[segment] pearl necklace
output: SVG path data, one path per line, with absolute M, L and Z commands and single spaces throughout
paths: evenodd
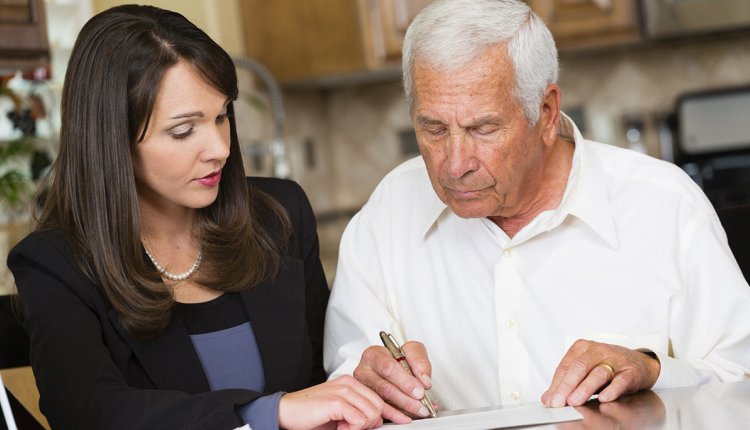
M 202 251 L 199 251 L 198 255 L 196 259 L 187 271 L 181 273 L 175 274 L 168 271 L 161 265 L 160 265 L 148 250 L 144 247 L 145 252 L 159 273 L 168 279 L 175 281 L 182 281 L 193 275 L 200 265 L 202 260 Z

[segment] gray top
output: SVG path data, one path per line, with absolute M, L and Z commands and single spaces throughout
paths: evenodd
M 212 391 L 216 390 L 237 388 L 263 392 L 265 388 L 264 367 L 253 329 L 239 294 L 235 293 L 225 293 L 214 299 L 200 303 L 176 303 L 175 309 L 181 316 L 201 363 Z M 279 400 L 284 393 L 280 392 L 259 398 L 236 409 L 244 421 L 256 429 L 278 428 L 278 414 Z
M 211 390 L 237 388 L 263 392 L 265 385 L 263 365 L 257 343 L 251 326 L 249 322 L 244 323 L 227 329 L 206 333 L 189 335 L 196 350 L 208 380 Z M 280 398 L 284 393 L 281 392 L 262 397 L 239 408 L 238 411 L 246 422 L 254 429 L 278 428 L 278 410 Z

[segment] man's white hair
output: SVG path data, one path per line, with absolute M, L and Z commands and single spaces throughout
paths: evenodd
M 540 18 L 523 2 L 516 0 L 435 0 L 419 13 L 406 32 L 403 48 L 403 83 L 410 111 L 414 103 L 412 72 L 415 64 L 424 65 L 438 71 L 455 71 L 494 46 L 505 43 L 515 72 L 515 98 L 523 110 L 528 123 L 533 126 L 539 119 L 541 100 L 549 84 L 557 82 L 559 65 L 554 40 L 549 30 Z

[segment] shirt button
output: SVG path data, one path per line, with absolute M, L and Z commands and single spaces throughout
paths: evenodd
M 517 320 L 513 319 L 509 319 L 508 321 L 507 319 L 507 327 L 510 329 L 515 329 L 518 327 L 518 323 Z
M 514 391 L 510 393 L 510 397 L 513 402 L 519 402 L 521 399 L 521 394 L 519 393 L 520 392 Z
M 506 248 L 504 251 L 505 255 L 508 256 L 512 256 L 513 254 L 513 248 Z

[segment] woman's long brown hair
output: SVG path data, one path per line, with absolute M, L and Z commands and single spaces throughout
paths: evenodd
M 38 229 L 54 228 L 63 230 L 82 269 L 93 282 L 100 287 L 116 311 L 125 330 L 136 338 L 149 338 L 159 335 L 169 323 L 173 298 L 155 270 L 145 259 L 141 239 L 141 216 L 133 171 L 133 148 L 138 145 L 148 125 L 161 80 L 168 69 L 181 60 L 191 64 L 208 83 L 231 99 L 236 100 L 238 91 L 235 67 L 229 55 L 203 32 L 180 14 L 149 6 L 126 5 L 113 8 L 94 16 L 82 29 L 72 51 L 62 92 L 60 149 L 44 192 L 44 204 L 38 216 Z M 242 291 L 274 275 L 278 269 L 289 232 L 289 222 L 282 208 L 271 198 L 257 191 L 249 192 L 237 137 L 231 102 L 228 108 L 231 133 L 230 155 L 223 170 L 217 199 L 209 206 L 198 211 L 199 238 L 205 260 L 194 280 L 212 289 L 227 291 Z

